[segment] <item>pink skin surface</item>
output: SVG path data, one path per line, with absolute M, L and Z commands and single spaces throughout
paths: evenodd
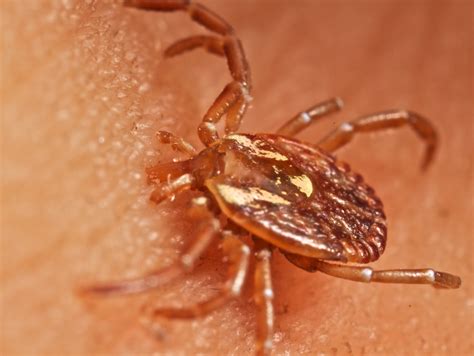
M 157 207 L 147 200 L 152 189 L 146 182 L 144 166 L 176 157 L 167 147 L 158 144 L 153 133 L 159 129 L 170 130 L 198 145 L 196 129 L 203 112 L 229 79 L 224 62 L 201 51 L 165 62 L 161 54 L 165 46 L 187 35 L 206 32 L 181 14 L 153 14 L 122 8 L 117 1 L 2 1 L 2 141 L 2 262 L 1 274 L 2 354 L 142 354 L 163 353 L 246 354 L 253 349 L 255 322 L 251 280 L 242 297 L 203 319 L 191 321 L 148 320 L 142 307 L 188 304 L 212 295 L 226 274 L 221 252 L 214 246 L 204 255 L 195 272 L 152 293 L 139 296 L 92 301 L 78 298 L 74 290 L 85 283 L 135 276 L 153 268 L 170 265 L 186 242 L 193 238 L 193 222 L 186 219 L 187 194 Z M 389 223 L 388 249 L 373 268 L 403 268 L 432 267 L 462 276 L 462 289 L 443 291 L 424 286 L 362 284 L 300 271 L 276 253 L 273 265 L 276 315 L 275 354 L 448 354 L 469 354 L 473 352 L 473 266 L 472 67 L 472 5 L 468 2 L 328 1 L 202 1 L 234 25 L 246 49 L 254 78 L 254 103 L 243 124 L 242 132 L 270 132 L 299 110 L 338 94 L 346 101 L 344 111 L 303 132 L 299 137 L 312 143 L 342 121 L 379 110 L 395 108 L 414 109 L 432 120 L 441 137 L 441 147 L 432 167 L 422 175 L 418 169 L 423 146 L 408 129 L 385 134 L 360 136 L 339 154 L 373 186 L 384 201 Z

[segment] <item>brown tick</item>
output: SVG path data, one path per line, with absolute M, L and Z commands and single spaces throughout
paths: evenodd
M 198 135 L 206 148 L 198 153 L 190 144 L 168 132 L 158 132 L 161 141 L 190 156 L 187 160 L 156 165 L 146 171 L 150 180 L 160 184 L 150 198 L 157 203 L 184 190 L 191 189 L 201 193 L 192 201 L 191 216 L 199 221 L 195 241 L 181 256 L 177 263 L 165 269 L 152 272 L 140 278 L 88 287 L 85 292 L 102 295 L 115 295 L 143 292 L 159 286 L 184 273 L 192 270 L 198 258 L 214 239 L 221 238 L 224 252 L 228 257 L 229 267 L 228 279 L 215 297 L 187 308 L 169 308 L 154 310 L 153 314 L 173 318 L 193 318 L 206 315 L 240 294 L 248 273 L 249 260 L 252 255 L 256 258 L 254 277 L 254 297 L 258 312 L 256 349 L 258 354 L 271 353 L 274 318 L 270 262 L 273 251 L 278 250 L 293 264 L 308 271 L 318 271 L 341 278 L 363 282 L 430 284 L 439 288 L 458 288 L 461 283 L 460 277 L 430 269 L 406 269 L 375 271 L 369 267 L 359 265 L 377 260 L 384 251 L 386 243 L 386 220 L 382 203 L 370 186 L 346 164 L 335 159 L 331 153 L 349 142 L 355 134 L 409 125 L 427 145 L 422 166 L 427 168 L 437 147 L 437 134 L 428 120 L 413 112 L 401 110 L 386 111 L 366 116 L 344 123 L 315 145 L 301 142 L 292 137 L 322 117 L 341 109 L 341 99 L 331 99 L 300 113 L 288 121 L 274 134 L 236 134 L 250 101 L 251 83 L 249 67 L 240 41 L 231 26 L 223 19 L 203 6 L 187 0 L 127 0 L 126 5 L 146 10 L 163 11 L 185 11 L 199 24 L 212 31 L 215 35 L 199 35 L 188 37 L 173 44 L 165 52 L 165 57 L 171 57 L 196 48 L 203 48 L 213 54 L 226 58 L 232 79 L 208 110 L 198 128 Z M 220 139 L 215 125 L 226 115 L 225 135 Z M 248 235 L 253 240 L 253 244 L 246 243 Z

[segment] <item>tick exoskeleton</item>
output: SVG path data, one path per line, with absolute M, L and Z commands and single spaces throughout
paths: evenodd
M 294 136 L 322 117 L 342 109 L 342 101 L 337 98 L 328 100 L 298 114 L 287 122 L 274 134 L 257 134 L 237 133 L 242 118 L 250 102 L 251 84 L 250 71 L 242 46 L 231 25 L 205 7 L 189 0 L 126 0 L 125 5 L 145 10 L 164 11 L 185 11 L 199 24 L 212 31 L 213 35 L 195 35 L 176 42 L 165 51 L 165 56 L 171 57 L 196 48 L 202 48 L 213 54 L 226 58 L 232 79 L 209 108 L 198 128 L 198 134 L 205 147 L 199 154 L 192 145 L 168 132 L 160 131 L 157 136 L 163 142 L 188 155 L 189 159 L 157 165 L 147 170 L 148 178 L 158 186 L 151 196 L 151 200 L 157 203 L 184 190 L 191 189 L 201 194 L 191 202 L 190 218 L 199 222 L 195 240 L 172 266 L 135 279 L 89 286 L 83 292 L 101 295 L 116 295 L 142 292 L 158 287 L 183 273 L 191 271 L 197 259 L 211 242 L 220 238 L 229 266 L 228 278 L 216 296 L 207 301 L 185 308 L 154 309 L 153 314 L 173 318 L 193 318 L 206 315 L 240 294 L 247 277 L 250 257 L 256 259 L 254 274 L 254 298 L 258 313 L 256 353 L 269 354 L 272 348 L 273 322 L 273 293 L 270 264 L 273 251 L 279 250 L 296 266 L 312 272 L 318 271 L 338 277 L 363 282 L 408 283 L 429 284 L 441 288 L 458 288 L 461 283 L 460 277 L 430 269 L 403 269 L 376 271 L 360 265 L 377 260 L 384 251 L 386 243 L 386 220 L 382 203 L 370 186 L 346 164 L 336 159 L 332 153 L 350 141 L 357 133 L 375 131 L 403 126 L 410 126 L 427 145 L 422 165 L 425 169 L 431 161 L 437 146 L 437 134 L 428 120 L 411 111 L 393 110 L 371 114 L 343 124 L 320 141 L 312 144 L 300 142 Z M 225 134 L 220 138 L 216 125 L 225 116 Z M 228 219 L 218 219 L 222 214 Z M 249 235 L 253 243 L 247 243 Z

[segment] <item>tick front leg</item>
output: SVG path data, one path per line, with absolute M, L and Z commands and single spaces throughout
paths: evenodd
M 174 43 L 167 48 L 164 53 L 166 57 L 170 58 L 198 48 L 203 48 L 209 53 L 221 56 L 225 56 L 224 46 L 224 42 L 221 38 L 216 36 L 200 35 L 196 35 L 185 38 Z
M 334 98 L 318 104 L 310 108 L 305 111 L 299 113 L 288 121 L 281 127 L 277 130 L 277 134 L 288 136 L 293 136 L 305 129 L 312 124 L 318 119 L 326 115 L 339 111 L 343 106 L 343 101 L 339 98 Z
M 272 348 L 272 344 L 274 324 L 274 317 L 273 298 L 274 296 L 271 277 L 271 251 L 267 248 L 261 248 L 256 254 L 256 260 L 254 287 L 255 288 L 254 295 L 255 303 L 257 307 L 257 340 L 256 345 L 257 355 L 270 355 Z
M 184 273 L 187 273 L 193 270 L 196 262 L 209 245 L 219 233 L 220 227 L 219 221 L 213 217 L 207 206 L 206 198 L 202 197 L 193 199 L 193 205 L 191 209 L 191 213 L 192 217 L 201 222 L 197 229 L 197 236 L 194 242 L 182 253 L 177 262 L 170 266 L 147 274 L 138 278 L 115 282 L 98 284 L 83 288 L 78 292 L 84 295 L 111 296 L 141 293 L 156 288 L 173 280 Z
M 226 122 L 226 134 L 234 132 L 238 130 L 242 118 L 248 107 L 251 100 L 250 92 L 251 88 L 251 78 L 249 66 L 241 43 L 232 26 L 219 16 L 204 6 L 189 0 L 125 0 L 125 5 L 145 10 L 158 11 L 186 11 L 194 21 L 216 34 L 215 36 L 192 36 L 179 41 L 170 46 L 165 52 L 165 56 L 170 57 L 201 47 L 211 53 L 226 57 L 229 70 L 233 80 L 223 90 L 205 114 L 201 124 L 198 129 L 198 134 L 204 145 L 209 146 L 219 138 L 216 125 L 224 115 L 227 115 Z
M 369 267 L 363 267 L 344 265 L 333 263 L 329 263 L 317 260 L 316 265 L 317 270 L 330 275 L 341 278 L 356 281 L 369 283 L 371 282 L 392 283 L 415 284 L 429 284 L 437 288 L 447 288 L 452 289 L 459 288 L 461 284 L 461 280 L 458 276 L 452 275 L 448 273 L 436 271 L 432 269 L 407 269 L 385 270 L 376 271 Z
M 230 133 L 236 131 L 240 125 L 241 120 L 248 107 L 250 100 L 249 90 L 239 82 L 233 81 L 226 86 L 206 112 L 201 123 L 198 128 L 198 134 L 204 145 L 209 146 L 219 139 L 216 124 L 220 121 L 223 116 L 227 114 L 226 125 L 226 133 Z
M 317 145 L 327 151 L 332 152 L 350 142 L 357 133 L 366 132 L 370 132 L 400 127 L 408 125 L 414 130 L 421 139 L 425 141 L 426 147 L 424 157 L 422 163 L 422 169 L 426 168 L 432 160 L 438 144 L 438 136 L 432 124 L 425 118 L 416 113 L 403 110 L 395 110 L 377 113 L 359 118 L 359 119 L 341 124 L 338 128 L 320 141 Z
M 200 35 L 193 36 L 180 40 L 173 44 L 165 50 L 165 57 L 172 57 L 194 49 L 202 47 L 210 53 L 226 57 L 229 69 L 234 80 L 226 86 L 211 106 L 203 117 L 203 121 L 198 130 L 199 137 L 207 147 L 219 138 L 217 132 L 216 125 L 225 114 L 226 120 L 225 132 L 228 134 L 237 131 L 240 126 L 241 120 L 247 109 L 251 100 L 250 93 L 250 73 L 240 41 L 234 35 L 228 34 L 223 37 Z
M 238 237 L 229 235 L 224 238 L 223 245 L 224 252 L 228 259 L 229 263 L 228 278 L 220 290 L 217 295 L 203 302 L 198 303 L 190 307 L 176 308 L 166 308 L 156 309 L 152 311 L 152 315 L 173 318 L 178 318 L 182 319 L 193 318 L 204 316 L 226 304 L 230 300 L 240 295 L 247 275 L 250 253 L 250 248 L 238 239 Z

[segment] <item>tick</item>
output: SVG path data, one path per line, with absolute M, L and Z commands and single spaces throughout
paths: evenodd
M 294 136 L 323 117 L 341 109 L 343 103 L 337 97 L 316 105 L 290 119 L 273 134 L 258 134 L 236 133 L 251 99 L 251 76 L 243 48 L 231 25 L 204 6 L 188 0 L 126 0 L 124 5 L 145 10 L 187 12 L 194 21 L 211 31 L 213 35 L 195 35 L 176 42 L 166 49 L 165 56 L 172 57 L 200 47 L 226 59 L 232 79 L 209 108 L 197 130 L 199 137 L 206 148 L 198 153 L 190 144 L 168 132 L 158 132 L 158 139 L 190 157 L 182 161 L 159 164 L 147 170 L 148 178 L 157 185 L 150 199 L 158 203 L 185 190 L 194 190 L 200 194 L 190 202 L 190 217 L 197 223 L 195 240 L 173 265 L 138 278 L 86 287 L 85 292 L 100 295 L 118 295 L 144 292 L 157 287 L 193 269 L 199 256 L 215 240 L 220 240 L 229 265 L 228 278 L 214 298 L 188 307 L 155 309 L 153 315 L 174 318 L 194 318 L 206 315 L 239 295 L 248 276 L 249 260 L 255 257 L 254 282 L 254 299 L 257 309 L 256 352 L 263 355 L 271 353 L 274 321 L 271 257 L 278 250 L 295 266 L 311 272 L 319 271 L 336 277 L 363 282 L 428 284 L 440 288 L 458 288 L 461 283 L 460 277 L 430 269 L 415 269 L 377 270 L 361 265 L 377 260 L 385 250 L 387 230 L 383 204 L 371 187 L 345 163 L 336 159 L 332 153 L 349 142 L 356 134 L 406 126 L 411 127 L 426 145 L 422 167 L 429 166 L 437 147 L 437 134 L 431 123 L 417 113 L 401 110 L 379 112 L 344 123 L 316 144 L 299 142 Z M 225 133 L 220 138 L 216 125 L 225 116 Z

